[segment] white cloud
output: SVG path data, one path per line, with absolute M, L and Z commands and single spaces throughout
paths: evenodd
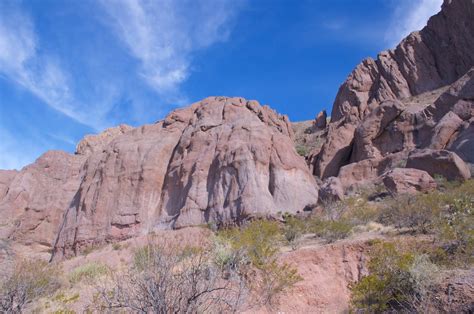
M 392 22 L 386 34 L 385 39 L 388 44 L 392 47 L 394 47 L 405 37 L 414 31 L 420 30 L 426 25 L 429 18 L 440 11 L 443 0 L 398 0 L 396 3 L 396 7 L 392 18 Z
M 0 5 L 0 74 L 15 82 L 36 96 L 52 108 L 80 123 L 96 128 L 101 128 L 100 115 L 89 112 L 79 103 L 75 100 L 71 85 L 71 80 L 67 73 L 62 70 L 57 59 L 50 55 L 39 54 L 39 42 L 32 20 L 17 4 L 12 2 L 2 1 Z
M 189 77 L 191 70 L 192 53 L 220 41 L 226 40 L 229 34 L 230 23 L 238 8 L 239 1 L 223 0 L 116 0 L 103 0 L 102 4 L 108 14 L 112 19 L 112 25 L 119 38 L 123 41 L 133 57 L 140 61 L 139 73 L 151 87 L 163 96 L 170 96 L 179 97 L 179 85 Z

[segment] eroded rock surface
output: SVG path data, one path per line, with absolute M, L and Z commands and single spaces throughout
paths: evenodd
M 17 244 L 27 246 L 37 252 L 47 253 L 51 251 L 60 223 L 64 210 L 70 206 L 79 187 L 81 180 L 81 167 L 85 160 L 84 156 L 73 155 L 60 151 L 49 151 L 36 160 L 33 164 L 24 167 L 21 171 L 17 172 L 9 183 L 7 191 L 0 203 L 0 239 L 13 241 Z
M 423 170 L 431 174 L 441 175 L 449 180 L 464 180 L 470 178 L 470 170 L 466 163 L 455 153 L 445 150 L 440 150 L 424 149 L 422 150 L 416 150 L 410 153 L 406 166 L 409 168 L 413 168 Z
M 279 212 L 296 213 L 318 202 L 318 187 L 303 158 L 296 153 L 292 139 L 293 133 L 287 118 L 256 102 L 238 98 L 212 97 L 170 114 L 162 122 L 130 130 L 116 137 L 102 149 L 93 152 L 85 163 L 82 182 L 73 201 L 66 211 L 55 245 L 57 256 L 74 254 L 83 247 L 103 242 L 120 240 L 159 229 L 178 228 L 211 222 L 220 225 L 234 222 L 254 216 L 272 216 Z
M 472 150 L 472 142 L 468 139 L 470 120 L 473 116 L 474 96 L 474 53 L 474 3 L 469 0 L 450 1 L 445 0 L 440 13 L 430 18 L 427 26 L 418 32 L 414 32 L 402 41 L 395 49 L 381 52 L 376 60 L 369 58 L 357 66 L 340 88 L 334 104 L 326 141 L 317 155 L 312 157 L 313 166 L 315 175 L 325 178 L 338 175 L 340 168 L 350 163 L 372 158 L 382 158 L 390 154 L 417 148 L 451 149 L 459 151 L 462 158 L 470 159 L 466 153 Z M 463 139 L 456 141 L 463 131 Z
M 435 181 L 426 171 L 410 168 L 395 168 L 384 175 L 383 182 L 388 191 L 393 195 L 398 194 L 414 194 L 418 192 L 427 192 L 436 188 L 437 185 Z

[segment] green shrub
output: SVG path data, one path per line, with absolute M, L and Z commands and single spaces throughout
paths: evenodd
M 217 260 L 226 262 L 231 259 L 234 265 L 238 263 L 241 267 L 239 271 L 245 273 L 244 276 L 250 280 L 250 285 L 263 304 L 271 304 L 275 296 L 283 291 L 292 287 L 297 281 L 301 280 L 296 271 L 290 265 L 278 262 L 277 258 L 277 254 L 282 241 L 282 230 L 277 222 L 265 220 L 255 220 L 240 228 L 233 228 L 222 231 L 218 233 L 219 240 L 226 244 L 220 244 L 220 248 L 224 247 L 224 254 L 220 253 L 225 258 L 219 257 Z
M 308 151 L 306 147 L 300 145 L 299 144 L 296 148 L 297 153 L 301 156 L 303 156 L 303 157 L 307 155 Z
M 436 281 L 437 272 L 437 268 L 429 259 L 426 255 L 416 255 L 409 251 L 398 250 L 393 243 L 379 242 L 374 244 L 373 248 L 370 255 L 369 267 L 369 274 L 356 283 L 351 286 L 351 305 L 357 311 L 376 313 L 387 311 L 394 311 L 417 312 L 421 310 L 429 297 L 429 293 L 433 285 Z
M 76 284 L 84 280 L 89 281 L 93 281 L 100 277 L 109 273 L 109 269 L 106 265 L 99 263 L 93 262 L 88 263 L 75 268 L 69 275 L 69 282 L 72 284 Z
M 349 236 L 353 227 L 351 223 L 344 219 L 336 220 L 323 220 L 316 218 L 314 218 L 309 221 L 309 225 L 308 230 L 313 233 L 317 236 L 326 239 L 330 243 L 335 241 L 341 239 L 345 238 Z
M 297 240 L 307 231 L 307 225 L 303 219 L 298 218 L 291 216 L 285 216 L 285 223 L 282 230 L 284 238 L 293 249 L 296 249 L 297 244 Z

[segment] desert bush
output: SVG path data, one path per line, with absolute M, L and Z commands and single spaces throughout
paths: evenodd
M 10 313 L 19 313 L 23 312 L 25 306 L 37 298 L 52 294 L 61 286 L 60 277 L 60 269 L 55 266 L 42 261 L 31 261 L 23 260 L 17 262 L 11 271 L 4 270 L 0 279 L 0 308 L 1 312 Z
M 283 235 L 285 239 L 292 248 L 292 249 L 296 249 L 298 239 L 305 233 L 306 233 L 308 228 L 305 220 L 295 217 L 288 215 L 284 216 L 284 225 L 282 229 Z
M 381 209 L 381 205 L 377 203 L 369 202 L 367 198 L 362 196 L 360 197 L 355 197 L 354 196 L 347 198 L 340 202 L 344 208 L 341 215 L 341 218 L 351 222 L 352 224 L 357 225 L 364 225 L 370 222 L 376 221 L 380 215 Z
M 307 155 L 308 151 L 309 150 L 305 147 L 300 145 L 299 144 L 296 148 L 297 153 L 301 156 L 303 156 L 303 157 Z
M 277 257 L 278 250 L 282 240 L 282 230 L 277 222 L 265 220 L 257 220 L 251 222 L 241 228 L 232 228 L 220 232 L 219 237 L 228 242 L 230 247 L 234 252 L 232 256 L 239 256 L 239 261 L 246 261 L 247 267 L 241 262 L 241 266 L 240 270 L 244 272 L 244 276 L 250 279 L 249 284 L 250 288 L 259 296 L 258 302 L 264 304 L 271 304 L 277 295 L 290 288 L 301 279 L 295 270 L 290 265 L 278 262 Z
M 369 274 L 356 283 L 351 285 L 351 303 L 353 308 L 358 311 L 373 313 L 396 311 L 413 312 L 418 312 L 422 310 L 429 297 L 429 293 L 436 281 L 437 272 L 437 268 L 429 259 L 426 255 L 417 255 L 411 252 L 397 249 L 393 243 L 377 242 L 374 245 L 370 255 L 369 267 Z
M 133 264 L 126 271 L 111 274 L 110 279 L 98 288 L 97 302 L 99 311 L 110 310 L 116 311 L 120 309 L 133 312 L 156 313 L 234 312 L 241 306 L 244 294 L 244 284 L 240 277 L 234 274 L 228 274 L 224 276 L 223 272 L 212 263 L 210 252 L 201 248 L 188 248 L 166 247 L 150 244 L 136 251 Z
M 86 281 L 90 282 L 95 280 L 102 276 L 106 275 L 110 271 L 107 265 L 100 263 L 95 262 L 91 262 L 77 267 L 69 273 L 68 279 L 71 284 L 76 284 L 82 281 Z
M 382 223 L 388 225 L 392 225 L 398 228 L 410 228 L 417 232 L 428 233 L 436 216 L 439 216 L 443 206 L 442 195 L 438 192 L 434 192 L 429 194 L 405 195 L 401 195 L 387 202 L 386 206 L 382 210 L 378 220 Z
M 317 218 L 313 218 L 307 223 L 309 224 L 308 229 L 311 233 L 313 233 L 317 236 L 325 239 L 330 243 L 335 241 L 341 239 L 345 238 L 350 235 L 353 225 L 348 221 L 344 219 L 334 220 L 324 220 Z

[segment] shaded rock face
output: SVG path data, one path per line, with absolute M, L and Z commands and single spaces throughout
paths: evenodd
M 335 177 L 331 177 L 327 179 L 326 179 L 324 183 L 322 184 L 320 189 L 319 192 L 319 202 L 323 204 L 330 202 L 333 202 L 341 200 L 344 196 L 344 190 L 341 182 L 339 178 Z
M 340 88 L 333 107 L 331 117 L 332 121 L 337 121 L 348 115 L 355 115 L 361 119 L 383 100 L 396 99 L 401 99 L 420 94 L 452 83 L 469 70 L 474 64 L 474 5 L 471 0 L 445 0 L 441 12 L 431 18 L 425 28 L 418 32 L 413 32 L 407 37 L 393 50 L 381 52 L 376 60 L 369 58 L 357 66 Z
M 395 168 L 384 175 L 383 182 L 388 191 L 393 195 L 398 194 L 413 194 L 419 192 L 427 192 L 436 188 L 437 185 L 433 178 L 425 171 L 411 168 Z
M 394 49 L 380 53 L 377 60 L 367 59 L 357 66 L 340 88 L 334 104 L 326 141 L 316 156 L 312 158 L 315 175 L 325 178 L 338 175 L 342 166 L 369 158 L 381 158 L 389 154 L 417 148 L 453 149 L 456 142 L 459 152 L 470 151 L 472 144 L 469 140 L 455 142 L 461 131 L 468 128 L 468 121 L 473 117 L 474 89 L 473 85 L 474 47 L 474 4 L 471 0 L 447 1 L 443 4 L 441 12 L 431 18 L 423 30 L 411 34 Z M 448 90 L 444 86 L 452 84 Z
M 116 137 L 102 149 L 92 153 L 85 163 L 82 182 L 63 219 L 55 245 L 55 256 L 70 255 L 93 243 L 119 240 L 146 233 L 156 229 L 177 228 L 211 222 L 219 225 L 236 222 L 251 216 L 272 216 L 279 212 L 295 213 L 303 210 L 306 206 L 316 204 L 318 199 L 318 187 L 303 158 L 297 155 L 292 139 L 292 132 L 288 119 L 276 113 L 268 107 L 240 98 L 212 97 L 172 113 L 159 123 L 136 128 Z
M 327 114 L 325 110 L 319 112 L 315 119 L 314 124 L 314 126 L 318 129 L 325 129 L 327 124 Z
M 29 246 L 37 252 L 50 252 L 65 208 L 69 206 L 80 184 L 81 177 L 80 172 L 82 165 L 85 160 L 85 156 L 75 156 L 59 151 L 49 151 L 43 155 L 34 163 L 25 167 L 19 172 L 9 172 L 15 176 L 11 177 L 8 188 L 0 202 L 0 238 L 14 241 L 18 244 Z M 6 173 L 2 171 L 0 178 Z
M 444 150 L 422 149 L 424 150 L 415 150 L 409 154 L 406 167 L 423 170 L 431 174 L 441 175 L 449 180 L 463 180 L 467 179 L 471 176 L 469 167 L 467 165 L 456 153 Z

